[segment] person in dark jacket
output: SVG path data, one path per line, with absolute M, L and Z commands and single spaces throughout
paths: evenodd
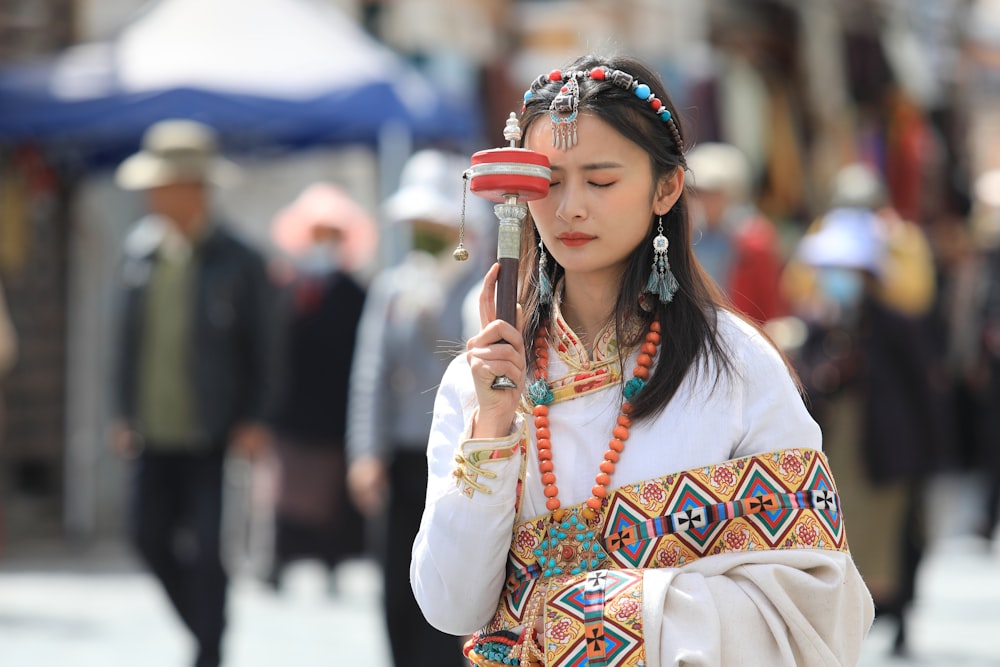
M 310 558 L 320 560 L 331 574 L 340 562 L 365 551 L 362 516 L 348 498 L 346 483 L 345 441 L 348 383 L 365 293 L 360 274 L 372 258 L 378 241 L 376 221 L 344 190 L 329 182 L 311 183 L 292 203 L 277 213 L 271 228 L 273 241 L 286 256 L 276 261 L 272 272 L 280 289 L 282 383 L 274 423 L 277 476 L 272 562 L 266 580 L 278 589 L 285 569 L 293 561 Z
M 273 299 L 263 257 L 234 233 L 211 211 L 210 186 L 233 175 L 234 166 L 218 157 L 214 131 L 201 123 L 173 119 L 155 124 L 144 134 L 142 150 L 122 163 L 114 176 L 120 188 L 144 191 L 150 212 L 128 236 L 122 270 L 122 293 L 115 393 L 117 412 L 112 428 L 112 444 L 120 453 L 136 459 L 131 535 L 137 550 L 162 586 L 174 608 L 197 643 L 196 667 L 219 666 L 225 621 L 227 578 L 220 552 L 224 460 L 230 446 L 250 456 L 268 446 L 275 349 L 272 339 Z

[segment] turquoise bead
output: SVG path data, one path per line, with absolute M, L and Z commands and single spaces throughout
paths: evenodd
M 634 91 L 636 96 L 643 100 L 647 99 L 651 92 L 649 86 L 646 84 L 639 84 Z

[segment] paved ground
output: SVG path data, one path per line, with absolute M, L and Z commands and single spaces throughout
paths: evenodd
M 104 543 L 75 553 L 61 545 L 25 545 L 14 547 L 0 565 L 0 667 L 184 667 L 189 664 L 191 648 L 156 586 L 120 545 Z M 307 562 L 290 571 L 280 595 L 248 576 L 236 576 L 231 601 L 231 629 L 227 642 L 227 667 L 339 667 L 344 666 L 389 667 L 384 631 L 379 614 L 378 574 L 372 564 L 364 560 L 347 563 L 338 570 L 332 595 L 326 575 Z M 940 538 L 924 562 L 919 581 L 919 598 L 912 615 L 912 658 L 904 660 L 887 656 L 894 629 L 890 622 L 877 622 L 866 644 L 861 667 L 895 667 L 908 664 L 926 667 L 1000 667 L 1000 543 L 990 550 L 983 541 L 965 535 L 960 521 L 954 531 Z M 936 512 L 953 517 L 967 514 L 962 482 L 949 482 L 938 487 Z

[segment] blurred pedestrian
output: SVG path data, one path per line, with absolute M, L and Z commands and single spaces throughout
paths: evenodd
M 972 327 L 974 339 L 970 356 L 971 367 L 976 372 L 967 374 L 967 381 L 974 395 L 981 428 L 974 436 L 976 441 L 971 456 L 973 467 L 984 474 L 986 486 L 982 516 L 978 518 L 977 534 L 992 543 L 1000 518 L 1000 169 L 986 171 L 976 180 L 974 189 L 978 207 L 977 232 L 976 236 L 979 260 L 976 264 L 971 308 L 963 314 Z
M 276 244 L 291 260 L 290 271 L 277 271 L 281 290 L 280 305 L 282 389 L 276 411 L 274 425 L 278 478 L 274 522 L 274 544 L 268 581 L 278 588 L 285 565 L 297 559 L 316 558 L 331 572 L 343 559 L 360 554 L 364 546 L 361 515 L 349 500 L 346 488 L 345 432 L 349 381 L 357 331 L 366 292 L 355 275 L 371 259 L 377 243 L 377 227 L 369 214 L 342 189 L 329 183 L 314 183 L 276 216 L 271 229 Z
M 18 337 L 8 310 L 4 294 L 2 283 L 0 283 L 0 382 L 7 375 L 14 365 L 18 356 Z M 2 447 L 4 427 L 4 408 L 2 400 L 2 393 L 0 393 L 0 447 Z
M 921 315 L 929 311 L 932 295 L 911 286 L 933 284 L 934 268 L 929 254 L 899 229 L 909 224 L 859 200 L 835 199 L 835 204 L 801 240 L 789 269 L 798 283 L 792 291 L 792 311 L 806 322 L 808 334 L 795 359 L 809 400 L 810 410 L 823 429 L 825 446 L 841 494 L 845 518 L 852 531 L 852 554 L 872 594 L 878 615 L 898 620 L 893 649 L 898 655 L 907 652 L 907 610 L 915 595 L 917 569 L 925 548 L 923 481 L 937 464 L 947 427 L 946 397 L 935 378 L 944 355 Z M 898 286 L 909 279 L 909 291 Z
M 219 157 L 215 132 L 203 124 L 185 120 L 167 120 L 152 125 L 143 136 L 141 150 L 121 163 L 114 177 L 122 189 L 143 191 L 149 211 L 126 242 L 122 278 L 123 288 L 115 390 L 117 409 L 112 428 L 112 445 L 124 455 L 136 458 L 131 537 L 197 645 L 196 667 L 218 666 L 221 661 L 228 577 L 219 552 L 223 497 L 223 466 L 229 446 L 250 457 L 267 448 L 270 436 L 266 423 L 271 407 L 274 366 L 273 329 L 274 303 L 263 257 L 235 234 L 212 207 L 211 186 L 230 181 L 236 167 Z
M 409 582 L 410 555 L 425 499 L 427 475 L 426 442 L 430 428 L 435 388 L 450 360 L 463 348 L 463 302 L 468 292 L 482 278 L 472 262 L 455 262 L 452 255 L 459 238 L 459 226 L 462 209 L 462 174 L 469 164 L 466 158 L 430 149 L 414 153 L 403 168 L 400 189 L 384 203 L 383 211 L 392 234 L 409 236 L 411 248 L 399 264 L 377 274 L 370 288 L 363 313 L 351 380 L 348 430 L 349 486 L 356 504 L 369 518 L 384 515 L 385 533 L 381 548 L 384 583 L 384 612 L 393 660 L 397 667 L 461 665 L 460 641 L 429 626 L 416 603 Z
M 753 178 L 749 161 L 740 149 L 733 145 L 710 141 L 695 146 L 687 157 L 688 168 L 693 177 L 693 206 L 697 228 L 694 252 L 700 263 L 737 309 L 761 323 L 785 315 L 787 310 L 779 288 L 784 261 L 779 238 L 773 222 L 753 205 Z
M 0 451 L 2 451 L 5 431 L 5 413 L 3 386 L 3 380 L 15 363 L 18 355 L 18 337 L 8 311 L 3 291 L 2 283 L 0 283 Z M 3 504 L 3 488 L 0 486 L 0 556 L 3 552 L 5 519 Z

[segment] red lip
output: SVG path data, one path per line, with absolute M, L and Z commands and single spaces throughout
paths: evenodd
M 595 236 L 579 233 L 568 233 L 557 236 L 558 240 L 565 246 L 574 247 L 583 245 L 595 239 Z

